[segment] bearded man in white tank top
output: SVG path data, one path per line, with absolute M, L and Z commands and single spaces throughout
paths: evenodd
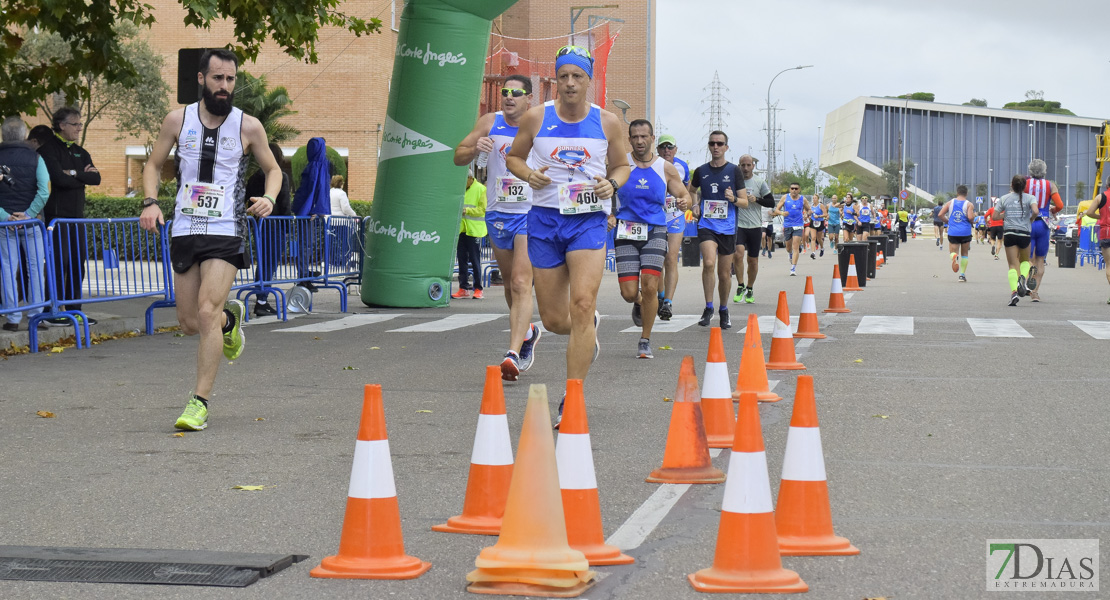
M 512 174 L 532 188 L 532 205 L 528 221 L 528 252 L 533 268 L 536 297 L 542 322 L 549 332 L 570 336 L 566 353 L 567 379 L 585 379 L 600 348 L 596 332 L 597 321 L 596 300 L 605 265 L 608 219 L 616 190 L 627 181 L 630 172 L 623 129 L 617 116 L 589 102 L 586 95 L 593 74 L 593 59 L 587 50 L 572 45 L 559 49 L 556 58 L 557 99 L 526 111 L 505 163 Z
M 171 149 L 176 147 L 178 185 L 171 248 L 177 315 L 183 334 L 200 336 L 195 387 L 175 428 L 199 431 L 207 427 L 208 405 L 222 350 L 227 360 L 237 359 L 245 347 L 241 323 L 246 310 L 241 300 L 227 300 L 237 270 L 249 266 L 247 214 L 264 217 L 270 214 L 282 182 L 281 170 L 268 146 L 265 130 L 259 120 L 232 106 L 238 63 L 237 56 L 226 50 L 209 50 L 202 55 L 197 79 L 203 90 L 199 102 L 171 112 L 165 119 L 143 172 L 144 203 L 139 225 L 152 232 L 165 223 L 156 198 L 162 169 Z M 245 183 L 248 154 L 253 154 L 266 176 L 264 196 L 245 198 Z

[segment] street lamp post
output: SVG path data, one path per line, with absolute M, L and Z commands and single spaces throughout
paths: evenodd
M 820 159 L 821 137 L 821 126 L 817 126 L 817 158 L 815 166 L 814 180 L 814 194 L 818 194 L 818 179 L 820 171 Z
M 769 179 L 776 171 L 776 166 L 774 142 L 774 133 L 772 129 L 772 124 L 770 96 L 771 87 L 779 75 L 791 70 L 799 70 L 812 67 L 814 65 L 802 65 L 782 70 L 773 77 L 768 86 L 766 99 L 767 119 L 767 130 L 768 140 L 767 144 L 768 152 L 768 165 L 766 173 Z

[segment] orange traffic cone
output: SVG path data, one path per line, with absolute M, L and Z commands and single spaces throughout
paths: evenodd
M 766 365 L 767 370 L 796 370 L 805 369 L 804 365 L 796 360 L 793 336 L 790 329 L 790 319 L 787 301 L 787 295 L 785 291 L 780 291 L 779 299 L 774 327 L 769 359 Z
M 846 539 L 834 535 L 825 469 L 816 409 L 812 376 L 800 375 L 797 381 L 795 400 L 786 448 L 775 516 L 780 553 L 786 556 L 855 555 L 861 552 Z
M 819 331 L 819 324 L 816 309 L 815 296 L 813 287 L 812 276 L 806 276 L 803 297 L 802 307 L 800 313 L 798 328 L 797 332 L 793 334 L 794 338 L 823 339 L 827 336 Z
M 754 393 L 745 392 L 741 394 L 735 440 L 729 464 L 729 477 L 725 487 L 713 566 L 687 576 L 691 584 L 697 591 L 724 593 L 791 593 L 808 591 L 808 587 L 795 572 L 783 568 L 779 552 L 764 445 L 761 433 L 757 401 Z
M 571 547 L 584 553 L 590 565 L 607 565 L 628 564 L 635 562 L 633 558 L 624 554 L 615 546 L 605 544 L 604 540 L 599 498 L 583 391 L 583 381 L 579 379 L 567 380 L 565 406 L 556 444 L 556 456 L 568 541 Z
M 881 268 L 885 263 L 885 259 L 883 251 L 879 250 L 877 255 L 876 264 L 876 268 Z
M 826 313 L 847 313 L 852 312 L 847 308 L 845 303 L 838 264 L 834 264 L 833 278 L 830 290 L 829 307 L 823 311 Z
M 735 393 L 732 397 L 738 401 L 740 392 L 756 392 L 758 401 L 767 402 L 778 402 L 782 397 L 770 391 L 757 315 L 750 312 L 748 320 Z
M 320 565 L 310 571 L 311 577 L 353 579 L 414 579 L 429 570 L 432 564 L 405 554 L 399 509 L 392 468 L 380 385 L 365 385 L 363 408 L 357 437 L 347 502 L 338 554 L 324 558 Z
M 844 287 L 844 291 L 863 291 L 863 288 L 859 284 L 854 254 L 850 254 L 849 261 L 848 272 L 846 278 L 846 284 Z
M 699 390 L 692 356 L 686 355 L 682 362 L 678 384 L 672 406 L 672 413 L 662 467 L 653 471 L 645 481 L 651 483 L 719 483 L 725 481 L 725 474 L 713 466 L 709 455 L 702 415 Z
M 485 385 L 472 452 L 468 481 L 462 514 L 448 519 L 446 523 L 431 527 L 434 531 L 455 533 L 497 535 L 500 529 L 513 468 L 513 457 L 499 366 L 487 366 Z
M 735 417 L 731 400 L 732 394 L 725 355 L 722 335 L 720 327 L 712 327 L 701 393 L 701 403 L 708 446 L 714 448 L 729 448 L 735 432 Z
M 568 542 L 553 441 L 546 386 L 531 385 L 500 535 L 496 544 L 483 549 L 475 561 L 477 569 L 467 574 L 468 591 L 478 593 L 557 597 L 576 597 L 590 587 L 596 576 L 583 553 L 570 547 Z

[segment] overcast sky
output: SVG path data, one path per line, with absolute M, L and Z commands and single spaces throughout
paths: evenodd
M 999 109 L 1006 102 L 1023 100 L 1028 89 L 1043 90 L 1045 99 L 1057 101 L 1081 117 L 1110 118 L 1110 52 L 1100 33 L 1110 14 L 1110 5 L 1096 0 L 934 0 L 927 2 L 852 0 L 786 0 L 754 2 L 693 0 L 657 0 L 656 114 L 665 132 L 677 136 L 680 157 L 694 165 L 705 162 L 706 89 L 717 70 L 729 100 L 726 132 L 730 135 L 730 161 L 749 150 L 763 163 L 765 156 L 767 86 L 778 71 L 800 65 L 815 65 L 807 69 L 784 73 L 775 80 L 770 95 L 779 107 L 780 149 L 785 142 L 786 158 L 779 157 L 780 167 L 818 157 L 818 131 L 830 111 L 859 96 L 893 96 L 918 91 L 935 93 L 937 102 L 960 104 L 976 97 Z

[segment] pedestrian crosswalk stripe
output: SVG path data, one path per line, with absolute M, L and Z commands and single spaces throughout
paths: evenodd
M 1104 321 L 1078 321 L 1072 320 L 1071 323 L 1095 339 L 1104 340 L 1110 339 L 1110 322 Z
M 652 330 L 654 332 L 673 333 L 681 331 L 693 325 L 700 319 L 700 315 L 673 315 L 669 321 L 664 321 L 657 319 L 654 324 Z M 621 330 L 622 333 L 641 333 L 642 328 L 634 326 Z
M 967 318 L 967 321 L 975 335 L 979 337 L 1033 338 L 1033 336 L 1012 319 Z
M 274 330 L 278 332 L 315 333 L 336 331 L 391 320 L 406 313 L 379 313 L 377 314 L 359 314 L 347 316 L 336 320 L 318 322 L 310 324 Z
M 913 317 L 889 316 L 864 316 L 861 320 L 855 331 L 856 334 L 881 334 L 904 335 L 913 335 L 914 331 Z
M 442 332 L 457 329 L 490 321 L 507 316 L 506 314 L 488 314 L 474 313 L 472 314 L 459 314 L 451 315 L 445 318 L 402 328 L 390 330 L 387 332 Z

